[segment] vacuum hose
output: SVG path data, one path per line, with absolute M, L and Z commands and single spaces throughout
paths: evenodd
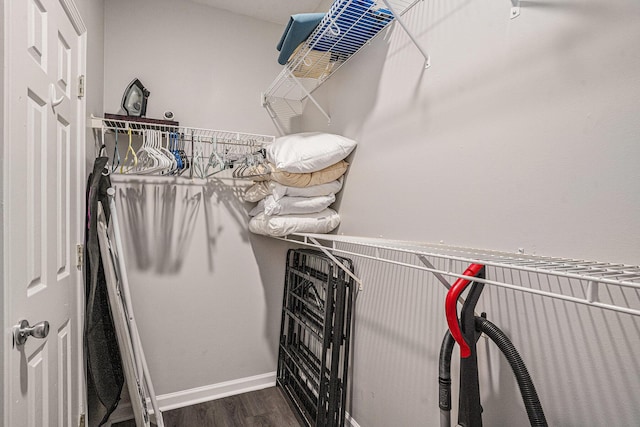
M 440 351 L 439 360 L 439 392 L 440 422 L 441 427 L 450 427 L 451 423 L 450 421 L 451 401 L 451 374 L 450 376 L 452 354 L 455 341 L 450 332 L 447 330 L 443 339 Z
M 485 334 L 495 343 L 507 359 L 516 377 L 529 420 L 532 427 L 547 427 L 548 425 L 534 385 L 526 367 L 515 347 L 505 334 L 495 325 L 484 317 L 475 317 L 476 329 Z M 451 403 L 451 377 L 450 373 L 452 353 L 455 341 L 448 329 L 442 341 L 439 358 L 439 389 L 440 427 L 447 427 L 451 425 L 450 419 Z
M 515 347 L 505 334 L 495 325 L 484 317 L 475 317 L 476 329 L 485 334 L 496 344 L 507 359 L 513 371 L 518 383 L 525 407 L 532 427 L 547 427 L 547 422 L 543 410 L 533 383 L 526 367 Z

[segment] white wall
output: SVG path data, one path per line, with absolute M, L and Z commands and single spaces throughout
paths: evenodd
M 522 17 L 508 20 L 510 1 L 439 0 L 420 3 L 405 17 L 432 56 L 432 68 L 423 72 L 421 56 L 398 27 L 384 41 L 381 37 L 332 77 L 316 94 L 334 118 L 329 128 L 310 104 L 303 119 L 306 130 L 325 129 L 360 140 L 338 205 L 343 221 L 339 232 L 506 250 L 639 264 L 638 181 L 638 107 L 640 59 L 636 53 L 640 36 L 638 2 L 621 0 L 522 2 Z M 153 268 L 132 267 L 131 275 L 137 316 L 157 393 L 164 394 L 274 370 L 285 247 L 270 239 L 249 235 L 236 214 L 245 209 L 220 189 L 209 199 L 210 213 L 201 205 L 182 268 L 174 274 L 158 274 Z M 126 83 L 138 76 L 151 91 L 149 117 L 157 117 L 170 108 L 182 124 L 270 133 L 275 129 L 257 99 L 278 72 L 274 49 L 281 27 L 187 3 L 110 0 L 106 7 L 105 111 L 116 112 Z M 511 336 L 529 367 L 551 425 L 635 425 L 640 416 L 635 397 L 640 391 L 640 365 L 635 356 L 640 340 L 640 323 L 637 318 L 489 288 L 478 306 Z M 442 308 L 444 293 L 430 275 L 358 259 L 355 267 L 367 286 L 357 301 L 349 411 L 363 427 L 437 425 L 437 354 L 445 326 Z M 492 345 L 480 341 L 482 392 L 486 426 L 527 425 L 509 369 Z M 542 289 L 565 287 L 580 292 L 581 283 L 562 283 L 533 275 L 508 277 Z M 640 297 L 636 291 L 610 296 L 638 307 Z M 221 228 L 211 241 L 206 218 L 213 218 Z M 190 187 L 204 199 L 206 188 Z
M 508 20 L 510 2 L 473 1 L 436 2 L 418 5 L 406 18 L 432 57 L 432 68 L 421 70 L 422 57 L 397 27 L 388 44 L 379 38 L 373 46 L 350 63 L 324 88 L 333 120 L 328 129 L 309 103 L 307 128 L 324 128 L 356 137 L 362 142 L 354 161 L 368 166 L 352 168 L 341 208 L 346 220 L 341 231 L 358 235 L 377 229 L 387 237 L 408 238 L 419 234 L 433 241 L 509 250 L 524 248 L 527 252 L 635 263 L 640 252 L 639 226 L 640 198 L 634 197 L 640 173 L 635 164 L 640 148 L 636 142 L 639 86 L 635 77 L 640 66 L 633 42 L 638 41 L 637 1 L 576 1 L 523 6 L 520 18 Z M 404 191 L 387 192 L 385 197 L 351 197 L 366 180 L 368 187 L 383 190 L 401 185 Z M 402 209 L 404 221 L 380 214 L 388 205 Z M 355 209 L 370 212 L 366 217 L 348 218 Z M 478 208 L 470 216 L 469 205 Z
M 100 0 L 96 1 L 92 0 L 77 0 L 76 2 L 81 15 L 87 29 L 87 63 L 85 85 L 86 113 L 87 117 L 91 115 L 98 116 L 103 116 L 104 90 L 104 70 L 105 66 L 104 57 L 104 1 Z M 91 129 L 87 127 L 86 141 L 87 139 L 87 148 L 86 152 L 88 173 L 91 169 L 95 155 L 93 148 L 93 134 Z
M 260 105 L 260 92 L 265 90 L 279 69 L 275 47 L 282 31 L 281 26 L 187 1 L 114 0 L 106 4 L 105 85 L 105 111 L 115 113 L 119 110 L 123 92 L 131 80 L 136 77 L 151 91 L 146 117 L 162 118 L 164 110 L 171 110 L 182 125 L 207 128 L 235 130 L 254 133 L 274 133 L 274 128 L 270 119 Z
M 246 209 L 233 186 L 219 182 L 172 185 L 165 180 L 162 185 L 133 183 L 117 185 L 121 189 L 144 192 L 137 200 L 132 196 L 117 199 L 127 231 L 127 256 L 134 308 L 157 395 L 191 392 L 195 389 L 275 371 L 285 257 L 285 250 L 248 234 Z M 137 76 L 151 92 L 147 117 L 160 118 L 164 110 L 171 109 L 182 125 L 257 133 L 274 133 L 272 122 L 260 105 L 260 94 L 279 70 L 275 47 L 282 30 L 280 26 L 190 2 L 139 0 L 134 1 L 110 0 L 106 5 L 105 30 L 105 112 L 117 112 L 125 86 Z M 143 222 L 135 220 L 126 210 L 140 199 L 144 199 Z M 266 285 L 262 278 L 265 274 L 269 277 L 281 277 Z
M 4 97 L 5 83 L 4 72 L 6 60 L 5 55 L 4 43 L 0 43 L 0 97 L 3 101 L 0 104 L 0 133 L 4 142 L 8 136 L 5 132 L 5 114 Z M 4 386 L 5 380 L 4 366 L 8 366 L 7 360 L 6 356 L 8 352 L 8 340 L 3 340 L 0 344 L 0 353 L 2 356 L 2 364 L 3 368 L 0 374 L 0 381 Z M 4 424 L 5 420 L 5 386 L 0 389 L 0 402 L 2 402 L 0 418 Z M 4 245 L 0 245 L 0 277 L 5 277 L 4 264 Z M 5 5 L 4 0 L 0 1 L 0 22 L 3 22 L 2 36 L 3 40 L 5 39 L 4 12 Z M 0 307 L 5 307 L 5 299 L 4 278 L 3 283 L 0 287 Z M 4 201 L 4 174 L 0 173 L 0 199 Z M 0 224 L 4 224 L 4 203 L 0 205 Z M 4 150 L 0 150 L 0 163 L 4 165 Z M 0 238 L 4 243 L 4 225 L 0 229 Z M 7 324 L 5 319 L 3 317 L 3 324 Z
M 285 254 L 282 250 L 267 247 L 248 234 L 246 208 L 239 200 L 237 193 L 224 182 L 190 183 L 187 179 L 176 185 L 162 179 L 149 182 L 126 177 L 115 177 L 118 206 L 127 248 L 128 273 L 134 307 L 157 395 L 181 392 L 275 371 Z M 281 278 L 269 288 L 263 284 L 262 275 L 266 271 Z
M 639 3 L 632 0 L 585 0 L 522 2 L 521 17 L 509 20 L 510 1 L 440 0 L 418 3 L 405 19 L 432 58 L 432 68 L 422 70 L 423 58 L 399 27 L 394 27 L 387 39 L 378 38 L 315 93 L 333 117 L 330 127 L 310 103 L 304 115 L 305 130 L 327 130 L 360 140 L 338 206 L 343 221 L 339 233 L 434 242 L 501 250 L 590 259 L 638 265 L 640 258 L 640 144 L 640 108 Z M 532 373 L 551 426 L 636 425 L 640 415 L 636 397 L 640 391 L 640 364 L 636 356 L 640 343 L 640 319 L 490 288 L 478 306 L 511 336 Z M 443 309 L 444 294 L 437 283 L 422 273 L 357 260 L 357 270 L 366 283 L 357 305 L 350 412 L 361 426 L 437 425 L 437 355 L 445 327 Z M 495 347 L 481 342 L 481 366 L 486 426 L 526 425 L 526 418 L 507 364 L 500 360 Z M 561 287 L 580 294 L 585 283 L 561 283 L 543 276 L 519 275 L 508 278 L 541 289 Z M 607 296 L 624 304 L 640 308 L 640 294 L 633 290 Z M 495 277 L 510 273 L 492 272 Z

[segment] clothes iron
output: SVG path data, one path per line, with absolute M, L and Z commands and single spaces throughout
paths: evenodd
M 128 116 L 144 117 L 146 114 L 147 100 L 150 93 L 139 80 L 136 78 L 128 85 L 123 95 L 121 106 Z

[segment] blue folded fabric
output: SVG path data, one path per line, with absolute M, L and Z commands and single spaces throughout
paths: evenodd
M 278 44 L 277 49 L 280 53 L 278 59 L 278 64 L 285 65 L 292 54 L 299 44 L 306 40 L 313 31 L 318 25 L 325 15 L 324 13 L 304 13 L 300 14 L 292 15 Z

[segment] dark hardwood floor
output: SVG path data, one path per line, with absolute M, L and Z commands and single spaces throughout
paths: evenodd
M 281 390 L 275 387 L 251 392 L 164 412 L 163 419 L 166 427 L 298 427 L 303 425 L 290 407 Z M 113 427 L 135 427 L 135 422 L 131 420 L 125 422 L 114 424 Z

